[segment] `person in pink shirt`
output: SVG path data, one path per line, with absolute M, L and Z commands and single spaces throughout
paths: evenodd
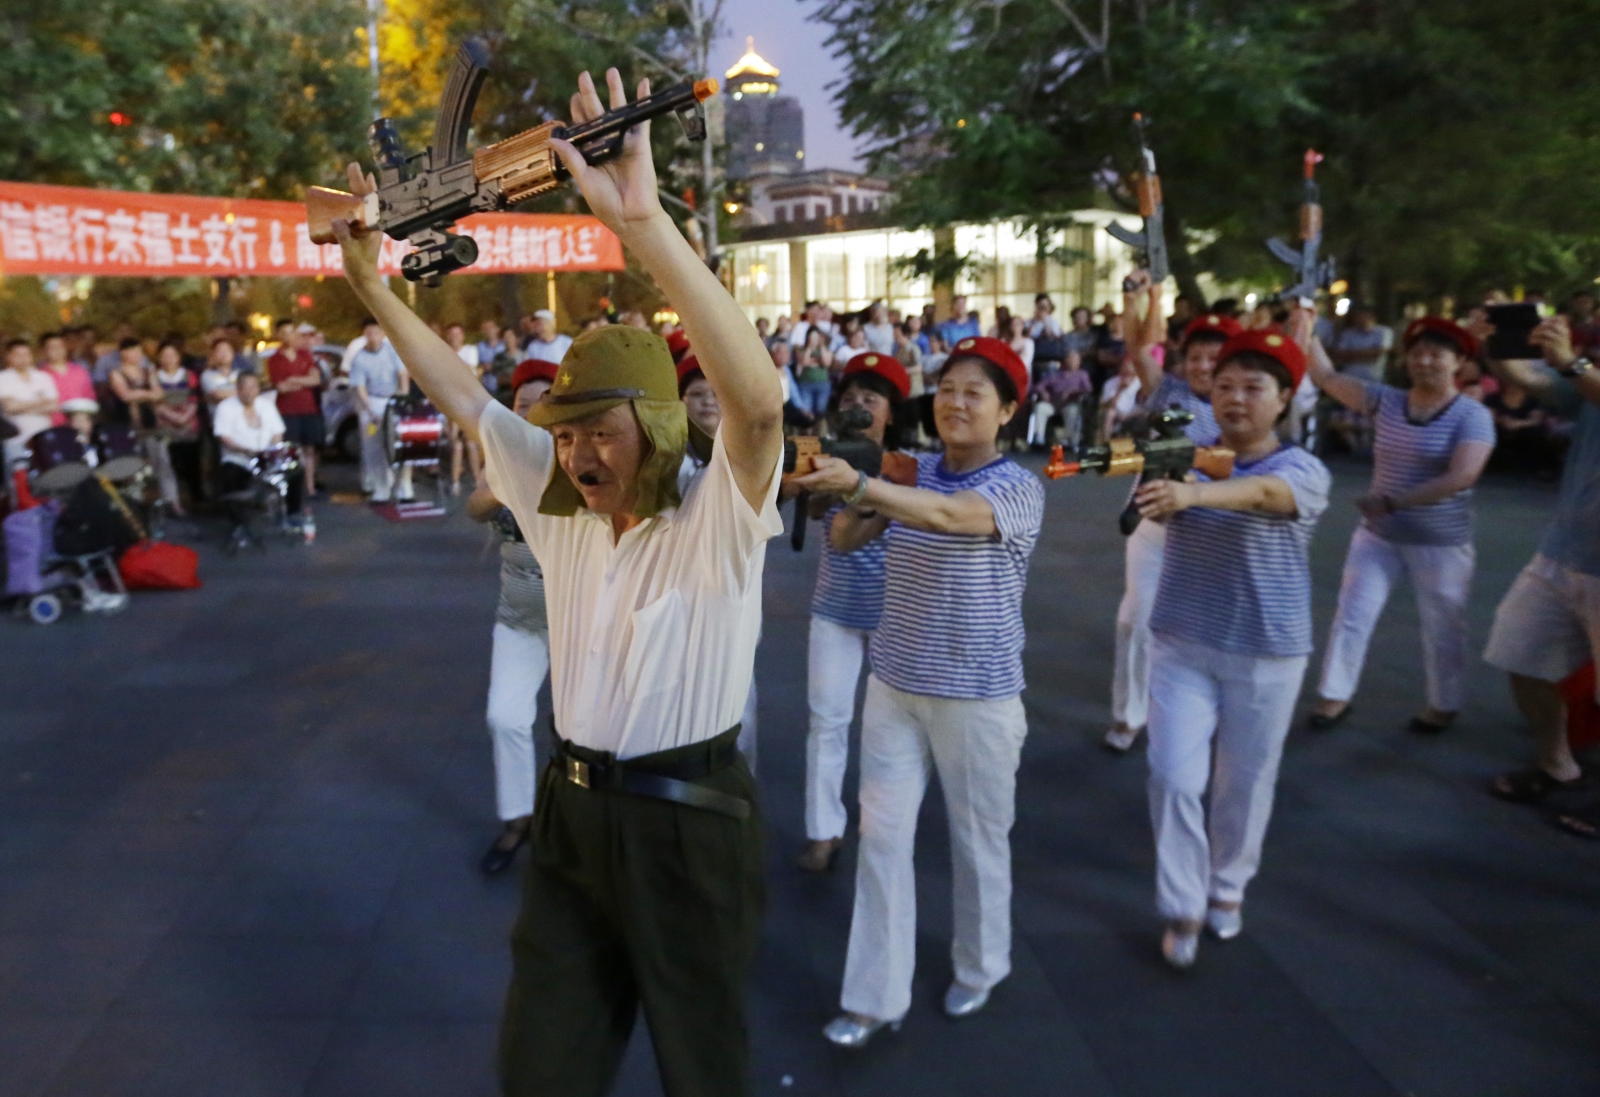
M 43 368 L 49 373 L 58 393 L 58 407 L 72 400 L 95 400 L 95 390 L 90 374 L 85 368 L 69 359 L 67 342 L 62 332 L 51 332 L 41 337 L 40 348 L 44 359 Z M 52 427 L 67 424 L 67 416 L 58 409 L 52 416 Z

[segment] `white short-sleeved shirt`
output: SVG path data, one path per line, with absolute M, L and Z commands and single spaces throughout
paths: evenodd
M 246 419 L 243 406 L 238 396 L 229 397 L 218 404 L 213 414 L 213 433 L 219 438 L 258 451 L 270 446 L 274 437 L 284 434 L 286 428 L 272 395 L 262 394 L 255 399 L 254 407 L 260 426 L 251 426 Z M 223 447 L 221 457 L 222 462 L 249 467 L 251 457 Z
M 21 402 L 33 403 L 47 399 L 55 401 L 58 397 L 57 388 L 49 371 L 37 368 L 32 369 L 26 379 L 19 371 L 9 368 L 0 368 L 0 396 Z M 21 442 L 26 442 L 39 432 L 52 426 L 52 416 L 48 413 L 39 414 L 26 413 L 7 416 L 18 430 L 18 437 Z
M 552 436 L 491 400 L 478 421 L 491 491 L 510 508 L 545 576 L 555 726 L 562 736 L 575 744 L 629 758 L 688 745 L 714 737 L 739 722 L 748 696 L 761 620 L 762 573 L 767 540 L 783 531 L 776 504 L 781 456 L 776 461 L 761 511 L 753 510 L 740 491 L 719 439 L 708 465 L 681 479 L 683 504 L 652 517 L 614 540 L 612 521 L 584 510 L 569 518 L 540 514 L 538 507 L 556 460 Z

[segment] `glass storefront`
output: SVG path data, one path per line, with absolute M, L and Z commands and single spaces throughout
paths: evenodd
M 933 230 L 875 229 L 727 245 L 723 274 L 737 300 L 752 320 L 799 314 L 806 299 L 822 300 L 838 311 L 859 311 L 878 298 L 904 313 L 917 312 L 934 297 L 930 278 L 907 275 L 894 261 L 935 247 Z M 1037 233 L 1012 222 L 960 225 L 953 229 L 957 253 L 971 257 L 969 268 L 957 279 L 954 290 L 968 297 L 968 308 L 980 311 L 985 327 L 993 323 L 995 307 L 1003 304 L 1015 314 L 1032 316 L 1035 293 L 1050 292 L 1063 319 L 1078 303 L 1096 309 L 1109 302 L 1120 308 L 1120 282 L 1133 268 L 1134 254 L 1104 231 L 1105 224 L 1116 218 L 1136 229 L 1139 219 L 1091 209 L 1074 216 L 1077 224 L 1047 234 L 1042 247 Z M 804 259 L 804 278 L 792 276 L 790 264 Z

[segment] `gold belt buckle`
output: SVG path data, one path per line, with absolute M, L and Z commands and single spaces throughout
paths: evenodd
M 569 755 L 565 758 L 566 766 L 566 778 L 572 783 L 584 788 L 590 788 L 589 773 L 589 766 L 581 760 Z

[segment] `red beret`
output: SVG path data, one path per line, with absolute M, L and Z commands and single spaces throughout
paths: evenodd
M 996 338 L 982 337 L 970 337 L 959 340 L 951 351 L 951 359 L 968 356 L 981 358 L 996 366 L 1009 376 L 1013 383 L 1019 400 L 1025 398 L 1029 390 L 1030 378 L 1028 369 L 1013 349 L 1006 343 Z
M 846 380 L 854 374 L 873 373 L 883 377 L 892 384 L 902 400 L 909 397 L 911 389 L 910 378 L 904 366 L 894 357 L 874 352 L 864 352 L 851 358 L 843 371 L 842 379 Z
M 704 373 L 695 355 L 689 354 L 678 360 L 676 367 L 680 397 L 696 375 L 703 377 Z
M 1452 320 L 1439 317 L 1423 317 L 1412 322 L 1406 329 L 1403 336 L 1403 345 L 1407 350 L 1424 334 L 1431 333 L 1441 336 L 1453 343 L 1463 357 L 1476 359 L 1480 348 L 1479 341 L 1469 332 Z
M 510 382 L 510 389 L 513 396 L 522 385 L 534 380 L 544 380 L 553 384 L 559 370 L 559 364 L 539 359 L 529 358 L 518 364 L 513 372 Z
M 689 339 L 682 329 L 675 329 L 665 337 L 668 348 L 674 362 L 676 363 L 689 351 Z
M 1257 352 L 1275 360 L 1287 370 L 1292 380 L 1291 388 L 1298 388 L 1306 372 L 1306 361 L 1303 351 L 1292 339 L 1275 331 L 1263 330 L 1242 330 L 1231 336 L 1220 350 L 1217 361 L 1219 370 L 1230 358 L 1242 352 Z
M 1200 334 L 1208 334 L 1218 336 L 1225 340 L 1233 337 L 1243 330 L 1241 324 L 1235 319 L 1215 314 L 1207 314 L 1190 321 L 1184 329 L 1179 345 L 1186 347 L 1191 339 Z

